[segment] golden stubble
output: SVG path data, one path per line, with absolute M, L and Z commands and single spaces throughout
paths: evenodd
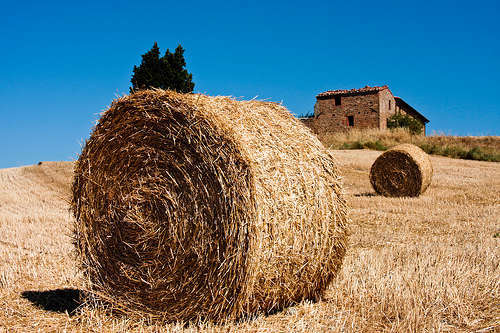
M 203 323 L 186 326 L 181 324 L 157 325 L 148 323 L 147 318 L 137 319 L 109 315 L 103 310 L 83 306 L 81 311 L 73 316 L 63 313 L 44 310 L 20 295 L 28 290 L 40 292 L 66 288 L 82 289 L 84 284 L 72 255 L 71 232 L 72 218 L 68 211 L 68 204 L 62 192 L 68 191 L 73 163 L 66 163 L 0 170 L 0 303 L 0 330 L 21 331 L 98 331 L 115 332 L 132 331 L 145 332 L 168 331 L 282 331 L 298 331 L 401 332 L 410 331 L 495 332 L 500 326 L 499 285 L 500 278 L 499 257 L 500 239 L 493 236 L 500 232 L 500 165 L 496 163 L 459 160 L 431 156 L 434 172 L 432 183 L 424 194 L 417 198 L 388 198 L 375 195 L 368 178 L 370 166 L 380 153 L 366 150 L 333 151 L 343 176 L 348 201 L 353 210 L 350 243 L 340 274 L 331 284 L 322 300 L 315 303 L 305 302 L 275 314 L 219 326 Z M 66 176 L 65 185 L 60 190 L 50 178 L 62 173 Z M 41 166 L 47 176 L 32 174 Z M 56 165 L 61 166 L 57 172 L 52 169 Z

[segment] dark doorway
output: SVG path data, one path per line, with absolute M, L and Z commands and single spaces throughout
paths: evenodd
M 349 116 L 347 117 L 348 121 L 348 125 L 349 127 L 353 127 L 354 125 L 354 116 Z
M 335 105 L 341 105 L 341 96 L 335 96 L 334 101 L 335 99 Z

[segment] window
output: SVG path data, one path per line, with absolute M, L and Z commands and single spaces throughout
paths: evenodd
M 349 116 L 347 117 L 348 121 L 348 125 L 349 127 L 353 127 L 354 125 L 354 116 Z
M 391 108 L 391 100 L 388 101 L 388 107 L 390 111 Z
M 341 96 L 335 96 L 335 105 L 341 105 Z

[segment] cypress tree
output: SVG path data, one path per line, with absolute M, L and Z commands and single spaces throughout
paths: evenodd
M 133 73 L 131 81 L 132 85 L 130 89 L 131 92 L 143 89 L 154 88 L 169 89 L 184 93 L 192 92 L 194 88 L 194 84 L 192 81 L 192 75 L 185 69 L 186 63 L 184 57 L 184 50 L 180 43 L 173 54 L 168 49 L 163 57 L 160 58 L 160 50 L 156 42 L 155 42 L 151 50 L 142 55 L 142 62 L 138 67 L 134 65 Z

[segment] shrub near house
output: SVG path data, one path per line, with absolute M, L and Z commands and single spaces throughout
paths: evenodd
M 414 118 L 406 114 L 396 113 L 387 119 L 387 128 L 391 129 L 396 128 L 407 128 L 411 134 L 421 134 L 424 125 L 420 122 Z

